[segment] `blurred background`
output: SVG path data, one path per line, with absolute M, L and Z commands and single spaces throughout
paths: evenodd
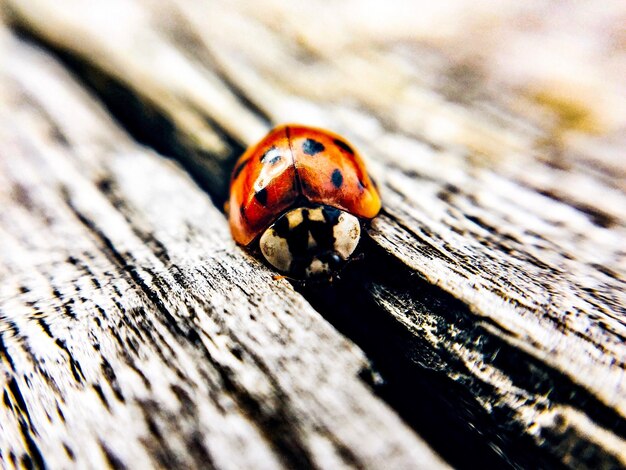
M 373 1 L 226 1 L 196 2 L 185 0 L 116 0 L 105 2 L 22 0 L 2 0 L 4 16 L 19 29 L 81 64 L 89 64 L 102 76 L 114 80 L 164 116 L 198 145 L 219 151 L 216 136 L 195 119 L 209 117 L 245 147 L 265 132 L 267 118 L 274 123 L 293 121 L 349 130 L 352 138 L 360 137 L 372 145 L 389 131 L 469 154 L 473 159 L 499 165 L 515 155 L 523 161 L 539 146 L 542 159 L 562 157 L 559 147 L 564 143 L 581 152 L 591 144 L 595 150 L 589 158 L 623 172 L 622 160 L 610 150 L 623 147 L 626 122 L 625 90 L 626 62 L 626 8 L 623 2 L 480 1 L 447 0 L 439 2 L 401 1 L 384 4 Z M 399 142 L 383 142 L 387 148 Z

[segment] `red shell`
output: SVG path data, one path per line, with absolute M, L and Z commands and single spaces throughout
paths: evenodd
M 304 198 L 310 202 L 332 206 L 348 212 L 358 217 L 369 219 L 377 215 L 381 207 L 381 201 L 377 190 L 368 175 L 361 157 L 345 140 L 335 133 L 320 129 L 296 125 L 286 125 L 275 128 L 257 144 L 249 148 L 240 158 L 234 168 L 230 185 L 229 216 L 231 231 L 236 242 L 242 245 L 248 245 L 278 218 L 281 214 Z

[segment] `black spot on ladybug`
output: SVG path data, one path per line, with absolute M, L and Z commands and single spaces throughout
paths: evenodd
M 267 203 L 267 196 L 268 198 L 267 190 L 268 189 L 264 188 L 255 193 L 255 198 L 261 205 L 265 206 Z
M 249 163 L 250 159 L 249 158 L 245 160 L 236 165 L 236 166 L 233 171 L 233 174 L 232 179 L 235 180 L 239 175 L 245 166 Z
M 261 156 L 260 161 L 265 164 L 266 163 L 273 165 L 277 163 L 281 160 L 282 157 L 278 151 L 275 147 L 272 147 L 269 149 Z
M 305 154 L 312 156 L 316 155 L 316 154 L 321 152 L 326 149 L 323 144 L 315 140 L 311 139 L 306 139 L 302 145 L 302 149 Z
M 339 218 L 342 212 L 338 209 L 330 206 L 323 206 L 322 213 L 327 224 L 333 227 L 338 224 Z
M 339 139 L 334 139 L 333 141 L 338 147 L 347 152 L 353 155 L 354 155 L 354 150 L 345 142 Z
M 332 174 L 331 179 L 332 182 L 334 186 L 338 189 L 342 186 L 343 182 L 343 176 L 340 170 L 339 169 L 335 169 Z
M 288 219 L 286 216 L 282 216 L 274 225 L 274 230 L 277 236 L 286 239 L 289 235 L 290 229 Z

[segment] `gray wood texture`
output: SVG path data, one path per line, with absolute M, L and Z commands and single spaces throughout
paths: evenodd
M 368 365 L 362 353 L 321 318 L 285 281 L 273 282 L 271 272 L 237 248 L 231 240 L 224 217 L 180 168 L 132 142 L 58 65 L 29 46 L 4 37 L 7 68 L 3 72 L 2 115 L 2 353 L 4 404 L 2 408 L 2 456 L 8 464 L 15 459 L 58 467 L 71 462 L 80 467 L 124 464 L 128 467 L 162 466 L 240 468 L 383 466 L 405 467 L 414 462 L 436 467 L 444 465 L 357 377 Z
M 417 12 L 389 6 L 374 25 L 353 10 L 316 3 L 194 2 L 186 0 L 88 3 L 2 0 L 5 19 L 21 36 L 3 30 L 2 81 L 0 253 L 3 390 L 1 457 L 4 462 L 144 466 L 423 468 L 446 465 L 432 449 L 454 466 L 613 468 L 626 467 L 626 345 L 626 165 L 624 159 L 623 55 L 597 53 L 619 30 L 618 15 L 601 15 L 592 9 L 540 6 L 521 11 L 511 4 L 494 15 L 484 10 L 457 16 L 456 30 L 442 32 L 419 22 Z M 231 243 L 220 207 L 234 159 L 274 124 L 291 121 L 320 125 L 343 133 L 363 151 L 382 192 L 384 208 L 364 239 L 364 260 L 351 266 L 333 286 L 291 286 Z M 586 37 L 591 55 L 570 58 L 554 32 Z M 508 26 L 512 18 L 534 24 L 534 33 Z M 550 54 L 560 57 L 559 74 L 549 66 Z M 434 22 L 444 13 L 418 11 Z M 544 18 L 563 17 L 563 24 L 554 25 Z

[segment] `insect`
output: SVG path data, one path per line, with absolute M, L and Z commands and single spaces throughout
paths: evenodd
M 267 262 L 286 276 L 299 279 L 308 278 L 329 278 L 347 262 L 355 251 L 360 239 L 362 224 L 377 215 L 382 205 L 377 188 L 371 180 L 357 151 L 338 135 L 326 130 L 290 124 L 275 128 L 258 143 L 247 150 L 238 160 L 232 173 L 228 207 L 230 228 L 235 241 L 239 244 L 259 251 Z

